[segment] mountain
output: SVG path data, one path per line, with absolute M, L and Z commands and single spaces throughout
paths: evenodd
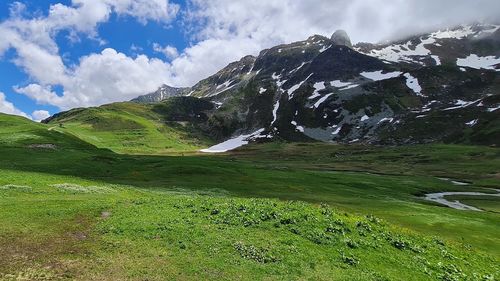
M 162 85 L 157 91 L 141 96 L 138 97 L 132 100 L 133 102 L 148 103 L 160 102 L 161 101 L 171 97 L 179 96 L 183 95 L 189 91 L 189 88 L 181 88 L 171 87 L 167 85 Z
M 487 25 L 475 24 L 473 25 L 461 26 L 453 28 L 415 36 L 385 44 L 376 44 L 362 43 L 356 45 L 356 50 L 388 62 L 403 64 L 410 67 L 416 67 L 447 64 L 475 68 L 494 69 L 499 62 L 500 50 L 498 47 L 500 40 L 500 30 L 498 25 Z
M 195 120 L 193 126 L 205 136 L 219 142 L 229 139 L 239 141 L 279 139 L 289 141 L 316 141 L 346 143 L 403 144 L 439 142 L 468 143 L 491 145 L 500 145 L 500 26 L 474 24 L 414 36 L 401 40 L 380 44 L 360 43 L 353 46 L 346 31 L 337 31 L 329 38 L 317 35 L 311 36 L 306 40 L 277 46 L 261 51 L 258 56 L 246 56 L 239 61 L 234 62 L 188 89 L 176 89 L 164 85 L 158 92 L 169 92 L 209 102 L 212 106 L 204 105 L 203 118 Z M 187 112 L 199 111 L 200 105 L 190 100 L 180 100 Z M 152 102 L 163 99 L 161 93 L 147 98 L 141 97 L 138 101 Z M 179 100 L 181 96 L 166 99 Z M 188 118 L 182 122 L 193 122 Z M 165 122 L 176 121 L 166 118 Z M 167 106 L 169 112 L 175 109 Z

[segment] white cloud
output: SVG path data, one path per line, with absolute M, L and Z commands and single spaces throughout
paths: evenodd
M 55 93 L 49 86 L 45 86 L 38 84 L 31 84 L 23 88 L 16 87 L 15 91 L 34 99 L 37 103 L 54 105 L 62 109 L 68 109 L 74 107 L 80 107 L 89 106 L 120 101 L 129 100 L 147 92 L 151 92 L 157 89 L 159 85 L 166 83 L 169 76 L 169 65 L 158 59 L 150 59 L 142 54 L 133 59 L 122 53 L 118 53 L 113 49 L 109 48 L 104 50 L 99 54 L 94 54 L 81 58 L 80 64 L 70 71 L 68 73 L 66 81 L 60 84 L 64 87 L 64 94 L 60 96 Z
M 149 20 L 155 20 L 161 22 L 167 22 L 174 18 L 177 14 L 180 8 L 178 4 L 169 3 L 169 1 L 161 0 L 105 0 L 114 7 L 114 11 L 119 14 L 124 14 L 132 16 L 136 18 L 144 24 Z
M 32 114 L 32 119 L 37 122 L 40 122 L 45 119 L 49 117 L 50 117 L 50 113 L 48 111 L 44 110 L 35 110 Z
M 50 86 L 42 86 L 38 84 L 30 84 L 28 86 L 20 88 L 16 86 L 14 89 L 17 93 L 23 94 L 36 101 L 38 104 L 59 106 L 64 103 L 61 97 L 59 97 L 56 93 L 52 91 Z
M 23 117 L 30 118 L 27 114 L 16 108 L 11 102 L 7 101 L 4 93 L 0 92 L 0 112 L 2 113 L 14 115 L 23 116 Z
M 80 106 L 89 106 L 129 99 L 153 90 L 165 82 L 169 75 L 167 64 L 157 59 L 150 59 L 143 55 L 131 58 L 110 48 L 104 50 L 98 54 L 93 54 L 80 58 L 79 64 L 69 66 L 65 65 L 59 53 L 58 47 L 54 39 L 61 30 L 69 30 L 72 41 L 81 34 L 100 40 L 96 30 L 98 24 L 108 20 L 112 12 L 126 16 L 132 16 L 144 24 L 149 20 L 167 23 L 175 17 L 179 9 L 178 5 L 172 4 L 167 0 L 72 0 L 72 7 L 61 4 L 51 5 L 47 16 L 25 18 L 25 5 L 17 2 L 11 5 L 10 18 L 0 24 L 0 57 L 9 48 L 15 49 L 17 56 L 12 61 L 27 73 L 34 83 L 23 87 L 14 87 L 17 92 L 24 94 L 41 104 L 55 105 L 62 109 Z M 50 89 L 56 85 L 62 86 L 65 92 L 59 96 Z
M 169 45 L 168 45 L 164 47 L 157 43 L 153 43 L 153 50 L 156 52 L 164 54 L 164 56 L 170 59 L 174 59 L 178 57 L 179 55 L 178 49 L 173 46 Z
M 139 95 L 156 90 L 158 86 L 166 82 L 169 75 L 169 69 L 167 64 L 158 59 L 150 59 L 146 56 L 140 55 L 134 59 L 129 57 L 122 53 L 118 53 L 113 49 L 105 49 L 99 54 L 93 54 L 82 58 L 79 65 L 71 72 L 72 80 L 68 85 L 64 85 L 65 91 L 63 98 L 69 97 L 76 99 L 75 103 L 85 106 L 92 105 L 97 100 L 102 103 L 106 103 L 131 99 Z
M 172 61 L 170 71 L 169 84 L 177 86 L 191 86 L 200 80 L 209 76 L 228 64 L 228 63 L 239 59 L 248 54 L 254 54 L 261 50 L 262 45 L 255 41 L 248 38 L 236 38 L 232 39 L 209 39 L 202 41 L 195 45 L 187 49 L 176 59 Z

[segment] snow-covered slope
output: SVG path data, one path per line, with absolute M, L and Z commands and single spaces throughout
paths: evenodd
M 441 65 L 443 60 L 453 63 L 461 63 L 462 66 L 470 66 L 476 68 L 485 67 L 491 69 L 500 62 L 494 59 L 500 57 L 500 49 L 495 50 L 488 48 L 495 45 L 488 41 L 498 41 L 500 38 L 500 25 L 484 25 L 476 24 L 474 25 L 465 25 L 416 36 L 411 37 L 403 40 L 386 44 L 370 44 L 362 43 L 355 46 L 356 50 L 365 54 L 376 57 L 388 63 L 401 63 L 421 65 Z M 485 50 L 490 55 L 484 57 Z

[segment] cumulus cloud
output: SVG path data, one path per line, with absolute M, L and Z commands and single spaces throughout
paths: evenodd
M 60 31 L 67 30 L 73 38 L 83 35 L 98 39 L 97 28 L 98 24 L 106 22 L 112 12 L 124 16 L 130 16 L 145 24 L 149 20 L 165 23 L 170 22 L 178 12 L 179 6 L 166 0 L 73 0 L 71 7 L 59 3 L 51 5 L 46 16 L 25 17 L 25 5 L 17 2 L 11 5 L 10 18 L 0 24 L 0 57 L 7 49 L 15 48 L 17 56 L 12 61 L 27 73 L 34 83 L 23 87 L 14 87 L 17 92 L 27 95 L 38 103 L 54 105 L 62 109 L 80 106 L 90 106 L 133 98 L 148 91 L 152 91 L 165 82 L 168 76 L 168 64 L 157 59 L 150 59 L 143 55 L 131 58 L 110 48 L 104 50 L 100 53 L 81 57 L 79 64 L 69 66 L 65 65 L 59 53 L 55 38 Z M 60 96 L 51 90 L 54 85 L 62 86 L 65 91 Z
M 4 93 L 0 92 L 0 113 L 22 116 L 28 118 L 30 118 L 27 114 L 16 108 L 11 102 L 7 101 Z
M 108 48 L 98 54 L 94 54 L 81 58 L 80 64 L 73 69 L 69 70 L 65 81 L 60 83 L 64 88 L 64 92 L 61 96 L 52 90 L 50 86 L 44 86 L 40 84 L 31 84 L 25 87 L 14 87 L 16 92 L 26 95 L 40 104 L 54 105 L 62 109 L 67 109 L 75 107 L 82 107 L 119 101 L 129 100 L 147 92 L 151 92 L 157 89 L 159 85 L 166 83 L 169 76 L 169 65 L 158 59 L 151 59 L 141 54 L 135 58 L 131 58 L 122 53 L 118 53 L 114 49 Z
M 193 46 L 187 49 L 176 59 L 172 61 L 170 72 L 169 83 L 176 86 L 190 86 L 202 79 L 214 73 L 231 62 L 239 59 L 248 54 L 256 54 L 264 46 L 250 38 L 229 38 L 227 39 L 210 39 L 204 40 Z
M 163 21 L 167 22 L 176 16 L 180 8 L 180 6 L 176 4 L 170 3 L 164 0 L 106 0 L 106 2 L 113 7 L 115 12 L 119 14 L 125 14 L 136 18 L 144 24 L 149 20 Z
M 161 53 L 166 57 L 170 59 L 174 59 L 178 57 L 179 55 L 178 49 L 173 46 L 169 45 L 168 45 L 164 47 L 157 43 L 153 43 L 153 50 L 158 53 Z
M 49 117 L 50 117 L 50 113 L 48 111 L 44 110 L 35 110 L 32 114 L 32 119 L 37 122 L 40 122 L 45 119 Z
M 52 105 L 59 106 L 63 104 L 62 97 L 58 96 L 55 92 L 52 91 L 50 86 L 42 86 L 38 84 L 30 84 L 25 87 L 19 87 L 15 86 L 14 89 L 17 93 L 25 95 L 34 100 L 39 104 L 46 105 Z

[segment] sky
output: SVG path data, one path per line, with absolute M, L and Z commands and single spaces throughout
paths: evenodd
M 263 49 L 280 44 L 303 40 L 314 34 L 329 36 L 337 29 L 346 29 L 353 42 L 378 42 L 402 37 L 419 32 L 424 32 L 477 21 L 492 23 L 500 23 L 500 1 L 496 0 L 255 0 L 13 0 L 1 0 L 0 5 L 0 112 L 18 115 L 39 121 L 55 113 L 77 107 L 87 107 L 128 100 L 154 91 L 163 84 L 174 86 L 190 86 L 216 72 L 229 63 L 249 54 L 256 55 Z

